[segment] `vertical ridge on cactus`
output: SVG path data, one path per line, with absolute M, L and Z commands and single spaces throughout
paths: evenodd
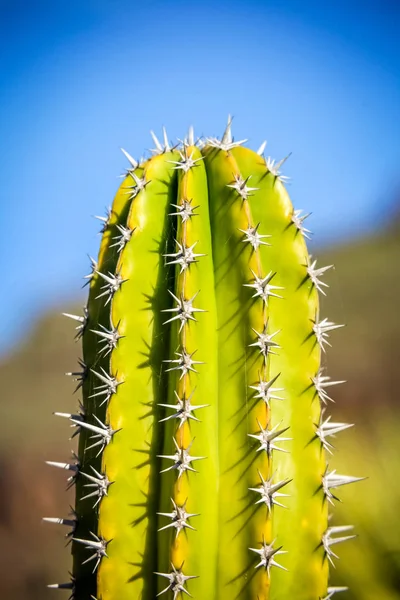
M 361 479 L 329 471 L 325 455 L 334 449 L 330 439 L 352 425 L 333 422 L 323 412 L 334 382 L 325 374 L 320 362 L 331 332 L 342 327 L 320 317 L 318 296 L 329 287 L 322 277 L 330 267 L 321 267 L 308 255 L 305 240 L 311 232 L 303 226 L 307 215 L 293 208 L 283 183 L 288 179 L 279 172 L 284 162 L 264 158 L 265 141 L 255 153 L 232 138 L 230 117 L 222 137 L 195 141 L 193 127 L 181 143 L 172 147 L 164 127 L 162 141 L 151 131 L 154 146 L 150 159 L 137 161 L 123 149 L 130 166 L 106 216 L 100 217 L 102 238 L 98 259 L 91 259 L 91 273 L 85 277 L 90 292 L 83 316 L 64 314 L 75 322 L 76 338 L 84 341 L 80 371 L 71 372 L 83 397 L 79 413 L 54 413 L 68 419 L 79 435 L 78 455 L 73 463 L 47 462 L 71 473 L 67 483 L 76 487 L 76 505 L 71 519 L 47 517 L 46 522 L 70 526 L 74 567 L 71 582 L 49 587 L 69 590 L 74 600 L 153 600 L 158 596 L 176 600 L 188 595 L 199 600 L 322 600 L 346 589 L 329 586 L 329 565 L 337 556 L 332 546 L 353 538 L 351 525 L 328 526 L 328 506 L 334 504 L 336 488 Z

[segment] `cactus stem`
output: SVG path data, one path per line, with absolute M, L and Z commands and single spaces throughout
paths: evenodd
M 129 242 L 132 236 L 132 235 L 136 228 L 131 229 L 117 224 L 117 228 L 120 233 L 121 234 L 113 237 L 112 236 L 112 240 L 116 240 L 114 244 L 110 245 L 110 248 L 116 247 L 119 254 L 123 250 L 127 242 Z
M 297 210 L 294 210 L 291 219 L 292 224 L 294 224 L 298 231 L 301 232 L 306 239 L 311 240 L 312 232 L 306 228 L 305 228 L 304 224 L 304 220 L 309 217 L 312 213 L 307 213 L 303 215 L 301 213 L 303 212 L 301 208 Z
M 177 370 L 181 370 L 180 380 L 190 371 L 197 373 L 197 372 L 193 365 L 200 364 L 206 364 L 201 361 L 194 361 L 192 358 L 196 351 L 188 353 L 184 347 L 181 352 L 174 352 L 180 358 L 176 359 L 169 359 L 163 360 L 163 362 L 170 363 L 177 363 L 176 365 L 166 370 L 166 372 Z
M 62 313 L 62 315 L 67 317 L 78 322 L 79 322 L 79 324 L 76 328 L 77 332 L 74 339 L 78 340 L 81 338 L 84 332 L 87 325 L 88 319 L 88 311 L 87 307 L 84 307 L 84 315 L 82 316 L 75 315 L 68 313 Z
M 346 526 L 339 526 L 329 527 L 324 534 L 322 540 L 321 544 L 324 548 L 325 554 L 332 566 L 335 566 L 332 558 L 339 558 L 330 547 L 338 543 L 341 543 L 353 539 L 357 537 L 356 535 L 351 535 L 336 537 L 331 537 L 337 534 L 342 533 L 353 530 L 355 528 L 351 525 Z
M 105 357 L 110 353 L 116 348 L 119 340 L 125 337 L 118 333 L 118 328 L 120 323 L 118 323 L 116 327 L 111 326 L 110 330 L 109 330 L 101 324 L 98 324 L 102 331 L 92 329 L 91 332 L 96 334 L 101 338 L 101 342 L 103 346 L 100 350 L 100 354 L 104 354 Z
M 87 550 L 94 550 L 94 554 L 93 554 L 88 558 L 81 564 L 85 564 L 94 560 L 96 561 L 94 566 L 93 573 L 95 572 L 100 562 L 103 557 L 108 557 L 106 550 L 108 544 L 111 540 L 107 541 L 91 532 L 90 533 L 94 540 L 77 538 L 72 538 L 74 541 L 84 545 Z
M 175 169 L 182 169 L 186 173 L 192 168 L 196 166 L 199 161 L 204 160 L 203 156 L 193 160 L 193 150 L 188 156 L 187 152 L 186 145 L 184 148 L 184 152 L 179 152 L 181 159 L 180 161 L 175 161 L 169 160 L 165 162 L 177 165 L 171 168 Z
M 283 290 L 283 287 L 279 286 L 270 285 L 269 282 L 275 277 L 276 273 L 270 272 L 264 277 L 258 277 L 255 272 L 251 269 L 255 281 L 251 284 L 242 284 L 246 287 L 254 288 L 257 292 L 251 297 L 261 297 L 263 301 L 267 306 L 268 302 L 268 297 L 271 296 L 281 299 L 283 297 L 273 292 L 273 290 Z
M 263 332 L 259 332 L 252 328 L 253 332 L 257 335 L 257 341 L 248 345 L 251 347 L 259 347 L 261 353 L 266 358 L 268 353 L 273 354 L 275 353 L 270 350 L 271 347 L 281 348 L 276 342 L 274 342 L 272 338 L 280 332 L 280 329 L 272 334 L 268 334 L 267 331 L 268 321 L 264 328 Z
M 280 374 L 279 372 L 275 377 L 268 381 L 264 380 L 260 373 L 259 378 L 259 385 L 248 386 L 258 392 L 255 396 L 256 400 L 258 398 L 262 398 L 269 408 L 269 401 L 272 399 L 281 400 L 285 400 L 281 397 L 276 395 L 275 392 L 284 391 L 284 388 L 273 388 L 272 386 L 275 381 L 279 378 Z
M 88 479 L 91 483 L 84 484 L 83 488 L 84 487 L 89 488 L 95 488 L 95 490 L 82 497 L 82 500 L 97 496 L 98 497 L 93 507 L 94 508 L 99 504 L 103 497 L 108 495 L 108 487 L 114 482 L 110 482 L 106 475 L 101 474 L 90 465 L 91 468 L 94 474 L 94 476 L 81 471 L 82 476 Z
M 272 236 L 268 235 L 263 235 L 259 234 L 257 230 L 261 223 L 259 223 L 253 227 L 249 224 L 247 230 L 239 229 L 246 237 L 242 241 L 245 243 L 250 243 L 255 251 L 258 249 L 260 245 L 272 245 L 262 240 L 262 238 L 268 238 Z
M 182 223 L 186 223 L 190 218 L 194 216 L 198 216 L 198 213 L 194 213 L 193 211 L 200 207 L 198 206 L 192 206 L 192 199 L 190 200 L 182 199 L 181 204 L 178 205 L 174 204 L 170 204 L 177 209 L 177 212 L 169 213 L 170 216 L 178 216 L 182 218 Z
M 270 512 L 273 504 L 286 508 L 288 508 L 276 500 L 276 497 L 289 497 L 289 494 L 280 493 L 279 490 L 285 486 L 293 480 L 289 479 L 285 479 L 274 484 L 273 485 L 272 480 L 276 474 L 265 480 L 259 470 L 258 472 L 261 482 L 261 486 L 254 488 L 249 488 L 249 490 L 256 492 L 261 494 L 261 498 L 255 504 L 265 503 Z
M 157 593 L 157 597 L 171 590 L 173 593 L 173 600 L 176 600 L 181 593 L 184 593 L 191 597 L 191 596 L 185 587 L 186 581 L 197 578 L 197 576 L 190 576 L 184 575 L 182 571 L 183 565 L 178 570 L 171 562 L 172 573 L 167 573 L 155 572 L 156 575 L 167 578 L 170 582 L 169 585 L 158 594 Z
M 275 450 L 288 453 L 288 451 L 281 448 L 272 443 L 273 441 L 278 442 L 289 441 L 293 438 L 282 437 L 278 437 L 283 433 L 287 431 L 289 427 L 278 429 L 280 423 L 276 425 L 271 429 L 268 429 L 268 424 L 265 430 L 257 419 L 260 430 L 260 434 L 248 434 L 248 436 L 259 441 L 261 445 L 257 448 L 257 452 L 265 450 L 268 456 L 271 456 L 273 450 Z
M 181 323 L 179 331 L 180 332 L 189 319 L 197 322 L 197 319 L 193 315 L 194 312 L 206 312 L 205 310 L 198 308 L 193 307 L 193 300 L 198 296 L 199 291 L 191 298 L 187 300 L 184 297 L 183 293 L 181 294 L 181 298 L 176 297 L 170 290 L 168 290 L 170 294 L 174 299 L 177 302 L 178 306 L 173 308 L 168 309 L 164 309 L 160 312 L 175 312 L 179 313 L 163 323 L 166 324 L 178 319 L 180 319 Z
M 175 389 L 174 392 L 177 398 L 177 405 L 159 404 L 159 406 L 172 409 L 177 412 L 160 420 L 162 422 L 175 418 L 180 419 L 179 427 L 182 427 L 183 424 L 190 419 L 200 422 L 200 420 L 193 415 L 192 411 L 210 406 L 208 405 L 197 405 L 195 406 L 191 405 L 191 399 L 195 391 L 194 389 L 187 399 L 185 395 L 181 399 L 178 394 Z
M 323 267 L 316 269 L 316 259 L 311 263 L 311 255 L 310 255 L 307 262 L 307 272 L 308 276 L 312 283 L 319 292 L 326 296 L 326 294 L 322 287 L 329 287 L 329 285 L 319 279 L 327 270 L 333 267 L 333 265 Z
M 175 438 L 172 438 L 177 451 L 174 455 L 158 455 L 159 458 L 165 458 L 174 461 L 173 465 L 159 472 L 163 473 L 174 469 L 178 469 L 178 479 L 180 479 L 182 475 L 185 471 L 189 471 L 196 472 L 196 471 L 191 465 L 191 461 L 202 460 L 207 457 L 196 457 L 190 456 L 189 452 L 194 441 L 194 437 L 187 448 L 180 447 Z
M 328 340 L 329 332 L 345 326 L 341 324 L 335 324 L 329 321 L 325 317 L 323 320 L 318 322 L 314 321 L 313 331 L 314 331 L 317 341 L 322 351 L 325 352 L 325 345 L 331 346 Z
M 280 170 L 281 167 L 291 155 L 290 153 L 278 162 L 277 162 L 269 156 L 265 161 L 268 170 L 272 175 L 282 183 L 285 183 L 291 178 L 287 176 L 281 175 Z
M 185 245 L 185 243 L 180 244 L 176 239 L 176 243 L 179 249 L 178 252 L 164 255 L 162 256 L 176 259 L 166 263 L 168 265 L 179 264 L 181 268 L 180 273 L 184 272 L 188 268 L 191 263 L 198 262 L 195 258 L 201 257 L 206 255 L 204 254 L 195 254 L 193 250 L 197 243 L 197 241 L 189 247 Z
M 264 539 L 260 549 L 252 548 L 248 548 L 252 551 L 256 553 L 260 556 L 261 560 L 254 568 L 264 567 L 267 571 L 269 577 L 270 573 L 271 566 L 275 566 L 282 569 L 287 571 L 287 569 L 275 561 L 274 556 L 281 554 L 285 554 L 288 552 L 281 550 L 282 546 L 275 549 L 273 547 L 275 540 L 270 544 L 267 544 Z
M 344 380 L 336 381 L 331 381 L 329 376 L 323 376 L 323 368 L 320 369 L 315 377 L 311 379 L 320 400 L 326 405 L 328 400 L 333 402 L 333 400 L 328 394 L 324 388 L 328 387 L 344 383 L 346 382 Z
M 241 174 L 233 173 L 234 180 L 234 184 L 227 184 L 227 187 L 231 188 L 236 190 L 239 195 L 243 200 L 247 200 L 249 196 L 252 196 L 251 192 L 259 190 L 259 188 L 246 186 L 251 177 L 251 174 L 245 179 L 242 178 Z
M 186 505 L 187 499 L 182 506 L 177 505 L 173 498 L 171 499 L 174 509 L 171 513 L 157 513 L 158 515 L 167 517 L 173 520 L 172 522 L 161 528 L 157 531 L 162 531 L 171 527 L 176 527 L 176 539 L 179 534 L 185 527 L 195 531 L 195 528 L 186 521 L 192 517 L 199 516 L 201 513 L 186 513 Z
M 342 475 L 337 474 L 335 469 L 329 472 L 328 466 L 322 479 L 322 487 L 326 498 L 333 506 L 334 504 L 333 500 L 340 500 L 332 492 L 331 490 L 341 486 L 363 480 L 364 478 Z

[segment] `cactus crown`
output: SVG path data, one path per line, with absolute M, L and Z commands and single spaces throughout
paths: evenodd
M 76 486 L 76 506 L 71 518 L 46 520 L 71 527 L 73 570 L 71 582 L 51 587 L 68 588 L 75 600 L 153 600 L 158 595 L 176 600 L 187 594 L 199 600 L 265 600 L 269 599 L 326 600 L 346 588 L 328 587 L 328 566 L 337 557 L 333 546 L 352 537 L 350 525 L 328 526 L 328 508 L 335 503 L 337 488 L 358 479 L 331 471 L 327 464 L 334 436 L 351 425 L 333 422 L 324 413 L 334 385 L 320 364 L 332 331 L 339 327 L 319 315 L 318 293 L 326 294 L 325 271 L 307 253 L 305 239 L 311 235 L 304 222 L 308 215 L 293 209 L 280 172 L 282 164 L 264 156 L 265 142 L 256 153 L 233 140 L 230 119 L 222 138 L 195 140 L 192 128 L 181 145 L 171 147 L 164 129 L 163 142 L 152 133 L 155 146 L 150 159 L 137 161 L 123 151 L 130 164 L 107 216 L 100 217 L 102 238 L 98 260 L 91 259 L 91 272 L 86 278 L 90 296 L 82 316 L 66 315 L 76 321 L 76 337 L 83 340 L 83 358 L 74 377 L 83 397 L 78 414 L 55 413 L 68 419 L 79 436 L 79 451 L 71 463 L 48 463 L 69 471 L 68 484 Z

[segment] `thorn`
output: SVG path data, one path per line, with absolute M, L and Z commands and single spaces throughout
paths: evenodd
M 331 346 L 328 340 L 329 332 L 339 328 L 344 327 L 344 325 L 337 325 L 329 321 L 326 318 L 319 322 L 313 321 L 314 323 L 313 330 L 316 337 L 318 343 L 322 351 L 325 352 L 325 344 Z
M 198 216 L 198 213 L 194 213 L 193 211 L 200 207 L 198 206 L 192 206 L 192 199 L 188 200 L 182 199 L 180 205 L 173 204 L 171 205 L 177 209 L 177 212 L 169 213 L 170 216 L 180 216 L 182 219 L 182 223 L 187 222 L 190 218 L 194 216 Z
M 267 141 L 264 141 L 260 146 L 257 151 L 257 154 L 261 156 L 264 154 L 265 149 L 267 145 Z
M 260 297 L 267 306 L 268 304 L 268 298 L 269 296 L 278 298 L 282 300 L 282 297 L 274 292 L 274 290 L 283 290 L 283 287 L 279 286 L 270 285 L 270 281 L 275 277 L 276 273 L 270 272 L 263 278 L 257 276 L 255 272 L 251 269 L 255 281 L 251 284 L 242 284 L 246 287 L 254 288 L 256 292 L 252 297 Z
M 191 461 L 201 460 L 206 457 L 194 457 L 190 456 L 189 452 L 193 443 L 194 438 L 186 449 L 179 446 L 175 438 L 173 438 L 174 443 L 177 451 L 174 455 L 158 455 L 159 458 L 165 458 L 174 461 L 173 465 L 161 471 L 163 473 L 174 469 L 178 469 L 178 479 L 180 479 L 182 475 L 185 471 L 189 471 L 196 472 L 196 471 L 191 465 Z
M 316 259 L 311 263 L 312 256 L 310 255 L 307 260 L 307 272 L 313 286 L 321 293 L 326 297 L 326 294 L 322 287 L 329 287 L 329 285 L 319 279 L 327 270 L 333 267 L 332 265 L 316 269 Z
M 127 279 L 122 279 L 119 270 L 115 275 L 109 271 L 108 275 L 107 275 L 97 270 L 95 271 L 106 283 L 100 288 L 104 291 L 95 298 L 98 299 L 108 295 L 105 305 L 107 305 L 112 299 L 114 295 L 119 289 L 123 283 L 127 281 Z
M 271 246 L 266 242 L 261 239 L 266 238 L 273 237 L 270 235 L 260 235 L 257 230 L 260 224 L 259 222 L 255 227 L 251 227 L 250 224 L 246 230 L 240 229 L 238 230 L 244 234 L 245 234 L 246 238 L 242 240 L 245 243 L 250 243 L 253 249 L 257 251 L 260 245 L 266 245 Z
M 175 418 L 180 420 L 179 427 L 180 427 L 186 422 L 192 419 L 196 421 L 201 421 L 193 415 L 192 412 L 199 409 L 204 408 L 210 405 L 197 405 L 193 406 L 191 403 L 191 399 L 195 391 L 194 389 L 187 399 L 184 394 L 181 399 L 178 394 L 175 390 L 174 392 L 177 399 L 177 405 L 161 404 L 158 405 L 166 408 L 173 409 L 175 412 L 171 415 L 160 420 L 162 422 Z
M 93 539 L 94 540 L 87 539 L 83 539 L 72 537 L 73 541 L 85 545 L 86 550 L 94 550 L 94 554 L 93 554 L 86 560 L 81 564 L 85 564 L 93 560 L 97 561 L 96 562 L 93 570 L 93 574 L 95 572 L 100 562 L 103 557 L 108 557 L 106 551 L 107 545 L 109 542 L 91 532 L 89 532 Z
M 343 542 L 353 539 L 358 536 L 354 535 L 341 536 L 339 537 L 332 537 L 338 534 L 353 530 L 355 528 L 351 525 L 346 526 L 339 526 L 329 527 L 323 535 L 322 540 L 322 544 L 324 548 L 325 554 L 332 566 L 335 566 L 332 558 L 339 558 L 332 549 L 331 546 Z
M 316 393 L 321 401 L 325 404 L 329 401 L 333 402 L 333 400 L 328 394 L 325 389 L 325 388 L 336 385 L 341 384 L 346 382 L 344 380 L 336 381 L 331 381 L 329 376 L 323 376 L 324 368 L 320 368 L 320 369 L 315 377 L 310 379 L 315 387 Z
M 198 373 L 194 367 L 193 369 L 193 365 L 200 364 L 206 364 L 201 361 L 194 361 L 192 358 L 196 351 L 189 353 L 183 348 L 181 353 L 179 352 L 174 352 L 179 358 L 177 359 L 163 360 L 163 362 L 170 363 L 177 363 L 176 365 L 166 370 L 166 372 L 177 370 L 181 370 L 181 374 L 180 379 L 181 379 L 191 371 L 195 373 Z
M 121 253 L 125 246 L 131 239 L 132 235 L 136 228 L 132 229 L 117 224 L 117 228 L 120 233 L 121 234 L 113 237 L 112 236 L 112 240 L 116 240 L 115 244 L 110 245 L 110 248 L 117 247 L 117 253 Z
M 102 346 L 99 353 L 106 356 L 112 352 L 117 346 L 119 339 L 126 337 L 121 335 L 118 332 L 118 324 L 115 328 L 111 325 L 109 330 L 105 327 L 99 323 L 100 330 L 89 330 L 100 337 L 100 342 Z
M 192 530 L 196 530 L 188 523 L 188 519 L 192 517 L 199 516 L 199 514 L 191 514 L 186 512 L 186 500 L 182 506 L 177 505 L 171 497 L 171 499 L 174 509 L 171 513 L 157 513 L 158 515 L 167 517 L 171 519 L 171 523 L 157 530 L 162 531 L 172 527 L 176 527 L 176 539 L 179 534 L 184 528 L 188 528 Z
M 331 600 L 331 599 L 335 593 L 343 592 L 348 590 L 348 587 L 339 586 L 341 587 L 335 586 L 337 587 L 328 587 L 327 592 L 327 596 L 326 596 L 321 600 Z
M 187 145 L 189 146 L 193 146 L 195 145 L 194 130 L 193 126 L 191 125 L 189 128 L 187 137 L 185 141 L 187 140 Z
M 248 548 L 259 555 L 261 559 L 259 563 L 254 568 L 264 567 L 267 571 L 269 577 L 270 575 L 270 570 L 273 565 L 287 571 L 287 569 L 275 561 L 274 556 L 281 554 L 288 553 L 281 550 L 282 546 L 275 549 L 273 547 L 275 540 L 270 544 L 267 544 L 263 538 L 263 541 L 260 549 Z
M 98 446 L 100 446 L 100 449 L 97 455 L 98 457 L 105 447 L 110 443 L 112 439 L 114 434 L 121 430 L 120 429 L 114 430 L 108 425 L 101 422 L 96 415 L 93 415 L 94 419 L 97 421 L 98 425 L 94 425 L 90 423 L 83 421 L 82 422 L 76 421 L 80 426 L 93 432 L 92 439 L 98 439 L 98 441 L 94 443 L 90 446 L 86 448 L 86 451 Z M 74 422 L 76 420 L 70 419 Z
M 67 491 L 76 483 L 76 480 L 80 472 L 80 462 L 78 457 L 73 451 L 72 453 L 73 457 L 76 462 L 74 463 L 67 463 L 52 461 L 45 461 L 47 465 L 72 472 L 73 474 L 67 480 Z
M 127 174 L 130 174 L 132 170 L 134 170 L 139 166 L 139 162 L 134 159 L 129 153 L 122 148 L 121 149 L 121 150 L 129 162 L 131 166 L 131 169 L 128 169 Z
M 183 574 L 182 570 L 183 564 L 180 569 L 176 569 L 174 565 L 171 562 L 172 572 L 168 573 L 155 572 L 155 574 L 159 576 L 164 577 L 169 580 L 169 585 L 158 594 L 157 593 L 157 597 L 171 590 L 173 594 L 173 600 L 177 600 L 178 596 L 182 593 L 184 593 L 191 596 L 185 587 L 186 582 L 191 579 L 197 578 L 197 576 L 188 576 Z
M 300 208 L 299 210 L 294 210 L 292 215 L 291 218 L 291 222 L 294 224 L 298 231 L 300 231 L 306 239 L 311 240 L 311 238 L 312 232 L 304 227 L 304 220 L 312 214 L 310 213 L 303 215 L 300 214 L 303 212 Z
M 100 234 L 104 233 L 107 229 L 110 223 L 110 221 L 112 214 L 112 208 L 109 206 L 106 210 L 106 216 L 101 216 L 95 215 L 94 218 L 95 218 L 101 222 L 102 224 L 101 230 L 99 232 Z
M 232 117 L 228 114 L 228 120 L 227 125 L 224 132 L 221 140 L 218 140 L 218 138 L 207 138 L 207 142 L 210 146 L 226 151 L 228 151 L 235 147 L 242 145 L 243 143 L 247 142 L 247 139 L 244 139 L 237 142 L 233 141 L 231 130 Z
M 278 437 L 283 433 L 287 431 L 290 428 L 288 427 L 278 430 L 280 423 L 275 426 L 271 429 L 268 429 L 268 423 L 266 428 L 264 429 L 260 423 L 257 418 L 257 420 L 260 430 L 260 434 L 246 434 L 250 437 L 259 441 L 261 445 L 257 448 L 257 452 L 264 450 L 270 458 L 273 450 L 280 451 L 287 453 L 288 451 L 281 448 L 275 445 L 274 441 L 278 443 L 286 441 L 291 441 L 293 438 L 282 437 Z
M 179 152 L 181 159 L 180 161 L 174 161 L 170 160 L 165 162 L 171 163 L 177 165 L 171 168 L 176 169 L 182 169 L 186 173 L 192 168 L 196 166 L 198 162 L 205 158 L 202 156 L 196 159 L 193 159 L 193 155 L 194 151 L 193 150 L 188 157 L 186 146 L 184 146 L 184 152 Z
M 365 477 L 355 477 L 337 474 L 335 470 L 328 472 L 328 466 L 322 479 L 322 485 L 325 496 L 330 503 L 334 505 L 333 499 L 339 500 L 331 491 L 331 490 L 341 486 L 360 481 L 365 479 Z
M 117 378 L 112 376 L 107 373 L 103 367 L 100 367 L 101 372 L 98 372 L 93 369 L 91 371 L 102 383 L 94 388 L 95 393 L 88 397 L 92 398 L 100 396 L 104 396 L 104 400 L 101 402 L 100 406 L 101 406 L 109 401 L 112 395 L 116 393 L 118 386 L 124 383 L 123 381 L 118 381 Z
M 259 385 L 248 386 L 258 392 L 255 398 L 260 398 L 270 407 L 269 401 L 272 399 L 281 400 L 285 400 L 281 397 L 274 394 L 278 392 L 284 391 L 284 388 L 277 388 L 271 387 L 281 374 L 279 372 L 275 377 L 268 381 L 262 379 L 261 373 L 259 376 Z
M 81 367 L 81 371 L 71 372 L 66 372 L 65 375 L 68 376 L 75 378 L 73 380 L 77 382 L 79 382 L 78 383 L 74 391 L 74 393 L 78 391 L 83 385 L 85 380 L 86 380 L 88 373 L 88 368 L 87 366 L 82 359 L 78 358 L 78 362 L 80 367 Z
M 261 486 L 256 488 L 249 488 L 249 490 L 256 492 L 261 494 L 261 498 L 255 504 L 265 503 L 270 512 L 273 504 L 286 508 L 288 508 L 276 500 L 277 497 L 289 497 L 289 494 L 280 493 L 279 490 L 285 486 L 293 480 L 289 479 L 285 479 L 274 484 L 273 485 L 272 480 L 276 474 L 265 480 L 259 470 L 258 472 L 261 482 Z
M 282 183 L 286 183 L 291 178 L 280 174 L 280 169 L 281 167 L 291 155 L 291 153 L 281 160 L 282 161 L 277 162 L 269 156 L 266 160 L 266 165 L 269 172 L 277 179 Z
M 322 410 L 321 415 L 320 422 L 316 430 L 316 435 L 320 440 L 325 450 L 332 454 L 333 445 L 329 442 L 326 438 L 330 436 L 334 437 L 338 433 L 347 429 L 353 426 L 353 424 L 340 423 L 336 422 L 331 422 L 331 416 L 328 416 L 324 422 L 323 417 L 324 410 Z
M 90 273 L 82 278 L 87 280 L 85 284 L 81 287 L 83 288 L 90 284 L 91 280 L 92 280 L 97 268 L 97 261 L 89 255 L 88 255 L 90 262 Z
M 239 195 L 243 200 L 247 200 L 249 196 L 253 195 L 251 192 L 259 190 L 259 188 L 253 187 L 247 187 L 247 183 L 251 177 L 251 175 L 244 179 L 242 178 L 240 174 L 234 174 L 234 184 L 227 184 L 227 187 L 231 188 L 236 190 Z
M 70 595 L 68 600 L 73 600 L 75 596 L 75 578 L 70 573 L 70 581 L 65 583 L 61 583 L 49 584 L 46 587 L 50 589 L 71 590 L 71 595 Z
M 156 155 L 162 154 L 171 150 L 170 144 L 169 143 L 167 134 L 166 129 L 167 128 L 163 127 L 163 144 L 159 141 L 157 137 L 153 131 L 150 131 L 150 133 L 156 147 L 156 148 L 151 150 L 152 153 Z
M 66 313 L 62 313 L 62 315 L 67 317 L 78 322 L 80 324 L 75 328 L 77 332 L 74 339 L 78 340 L 82 337 L 85 331 L 87 325 L 88 319 L 88 311 L 87 307 L 84 307 L 84 316 L 72 315 L 74 314 Z
M 177 312 L 177 314 L 162 324 L 166 324 L 175 320 L 179 319 L 181 323 L 179 331 L 180 332 L 185 324 L 190 320 L 198 322 L 197 320 L 193 315 L 193 313 L 198 312 L 206 312 L 205 310 L 193 307 L 193 301 L 197 296 L 199 292 L 198 292 L 190 299 L 186 300 L 182 293 L 180 299 L 175 296 L 170 290 L 168 290 L 171 295 L 177 303 L 177 307 L 168 309 L 164 309 L 160 312 Z
M 176 239 L 176 243 L 179 249 L 177 253 L 165 254 L 162 256 L 175 259 L 165 263 L 168 265 L 179 264 L 181 268 L 180 273 L 186 270 L 189 266 L 191 264 L 199 261 L 195 260 L 199 257 L 205 256 L 205 254 L 194 254 L 194 248 L 198 242 L 196 242 L 189 247 L 186 247 L 184 243 L 180 244 Z
M 253 332 L 257 335 L 257 341 L 248 345 L 251 347 L 259 347 L 261 353 L 266 357 L 268 353 L 274 353 L 269 349 L 272 347 L 281 348 L 276 342 L 274 342 L 272 338 L 277 335 L 281 331 L 279 330 L 272 334 L 267 334 L 268 321 L 264 328 L 263 332 L 258 332 L 252 327 Z
M 93 507 L 94 508 L 99 504 L 103 497 L 108 495 L 108 487 L 112 484 L 107 477 L 106 474 L 101 474 L 90 465 L 94 475 L 87 474 L 81 471 L 82 476 L 83 476 L 91 483 L 84 484 L 84 488 L 95 488 L 94 491 L 89 493 L 81 498 L 82 500 L 97 496 L 97 499 Z
M 130 195 L 128 200 L 132 200 L 152 181 L 146 179 L 145 174 L 140 178 L 132 171 L 130 175 L 134 182 L 134 184 L 130 186 L 125 186 L 125 189 L 131 190 L 125 193 Z

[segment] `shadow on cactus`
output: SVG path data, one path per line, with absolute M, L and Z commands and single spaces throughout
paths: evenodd
M 70 483 L 76 485 L 76 507 L 71 519 L 55 521 L 72 527 L 73 572 L 71 582 L 52 586 L 71 590 L 75 600 L 153 600 L 158 595 L 176 599 L 188 594 L 197 599 L 325 600 L 346 588 L 328 586 L 329 563 L 334 557 L 333 545 L 352 537 L 347 526 L 328 527 L 328 509 L 336 497 L 336 488 L 359 479 L 338 474 L 326 465 L 331 436 L 349 426 L 333 422 L 320 411 L 330 400 L 331 387 L 341 382 L 331 381 L 320 366 L 329 333 L 338 326 L 319 316 L 318 293 L 325 293 L 324 273 L 330 267 L 319 267 L 307 253 L 304 237 L 310 236 L 301 211 L 294 211 L 279 171 L 282 165 L 264 157 L 265 144 L 255 153 L 232 139 L 230 119 L 222 138 L 195 141 L 192 129 L 181 145 L 171 148 L 165 133 L 163 144 L 153 135 L 156 147 L 150 159 L 138 162 L 124 151 L 130 165 L 107 217 L 101 217 L 103 233 L 99 255 L 88 278 L 89 296 L 83 317 L 70 316 L 77 321 L 77 336 L 84 342 L 81 372 L 75 374 L 84 399 L 77 415 L 63 414 L 79 432 L 79 452 L 73 464 L 51 463 L 70 471 Z

